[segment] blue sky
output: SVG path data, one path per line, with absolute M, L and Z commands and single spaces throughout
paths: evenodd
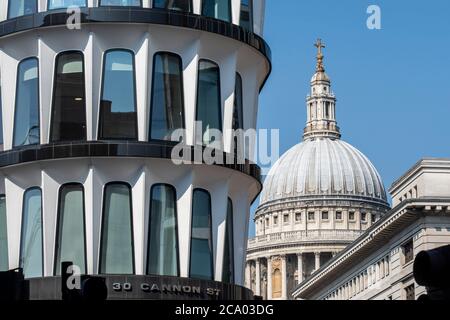
M 360 0 L 266 0 L 265 37 L 272 50 L 273 72 L 261 94 L 258 121 L 258 128 L 280 129 L 281 154 L 300 142 L 306 118 L 305 96 L 309 91 L 309 81 L 314 72 L 316 49 L 312 46 L 317 38 L 321 37 L 327 46 L 324 51 L 326 71 L 331 78 L 333 89 L 337 97 L 337 117 L 344 139 L 366 154 L 379 171 L 387 188 L 410 167 L 423 157 L 450 157 L 450 0 L 374 0 L 370 1 Z M 368 5 L 377 4 L 381 9 L 382 30 L 369 30 L 366 26 Z M 251 222 L 250 235 L 254 236 L 254 226 Z M 252 209 L 252 217 L 257 204 Z

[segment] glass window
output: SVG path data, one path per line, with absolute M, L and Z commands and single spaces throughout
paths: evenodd
M 322 220 L 328 220 L 329 219 L 329 215 L 327 211 L 323 211 L 325 212 L 322 212 Z
M 229 0 L 202 0 L 202 4 L 203 2 L 202 15 L 209 17 L 226 21 L 231 22 L 231 1 Z
M 315 219 L 315 213 L 313 212 L 309 212 L 308 215 L 308 220 L 310 221 L 314 221 Z
M 133 239 L 131 189 L 128 185 L 120 183 L 106 185 L 104 192 L 103 219 L 102 227 L 101 246 L 100 274 L 134 274 L 134 268 Z
M 84 190 L 82 185 L 78 184 L 66 185 L 61 188 L 59 197 L 58 214 L 58 231 L 56 239 L 56 244 L 55 275 L 61 275 L 61 262 L 72 262 L 80 268 L 81 272 L 86 273 L 85 239 L 84 195 Z
M 177 228 L 176 193 L 173 187 L 166 185 L 157 185 L 152 188 L 151 197 L 151 207 L 150 216 L 148 265 L 147 274 L 153 275 L 170 276 L 178 276 L 178 241 Z
M 336 216 L 336 220 L 342 220 L 343 219 L 342 212 L 340 211 L 336 211 L 336 215 L 334 216 Z
M 86 140 L 86 116 L 85 93 L 85 84 L 83 54 L 80 52 L 67 52 L 59 55 L 56 60 L 54 93 L 53 100 L 53 105 L 51 129 L 51 142 L 82 140 Z
M 210 195 L 206 190 L 195 189 L 193 195 L 192 223 L 191 242 L 190 267 L 190 277 L 192 278 L 208 280 L 213 280 L 213 258 L 212 235 L 211 199 Z
M 100 6 L 142 6 L 141 1 L 142 0 L 100 0 Z
M 20 266 L 23 270 L 25 278 L 43 277 L 43 241 L 42 218 L 42 194 L 39 188 L 28 189 L 24 194 L 21 238 L 20 255 Z
M 234 283 L 234 229 L 233 222 L 234 224 L 233 217 L 233 204 L 231 199 L 228 199 L 227 216 L 226 222 L 225 239 L 224 257 L 223 266 L 223 282 L 228 283 Z
M 25 15 L 32 14 L 37 12 L 37 0 L 12 0 L 8 1 L 8 19 L 10 19 Z
M 153 78 L 151 118 L 150 127 L 150 139 L 170 141 L 172 133 L 176 130 L 184 128 L 184 115 L 183 92 L 183 77 L 182 62 L 180 57 L 174 54 L 166 53 L 157 53 L 154 58 L 154 63 Z
M 220 71 L 218 65 L 209 61 L 201 60 L 199 63 L 198 86 L 197 103 L 197 112 L 196 121 L 201 122 L 202 124 L 202 134 L 201 141 L 197 141 L 197 143 L 209 144 L 213 142 L 210 130 L 213 129 L 222 130 L 221 117 L 221 107 L 220 84 Z M 201 137 L 197 137 L 198 140 Z
M 0 198 L 0 271 L 5 271 L 9 270 L 8 247 L 7 227 L 6 206 L 6 199 L 5 195 L 1 195 Z
M 104 59 L 103 74 L 102 95 L 100 109 L 100 126 L 99 139 L 110 139 L 137 140 L 137 123 L 135 82 L 134 55 L 131 51 L 125 50 L 113 50 L 106 53 Z
M 177 11 L 192 12 L 192 0 L 154 0 L 153 5 L 154 8 L 159 8 L 175 10 Z
M 19 64 L 17 81 L 16 98 L 13 147 L 34 144 L 38 144 L 40 140 L 39 107 L 39 83 L 38 60 L 35 58 L 31 58 L 24 60 Z
M 2 105 L 1 82 L 1 77 L 0 80 L 0 151 L 3 151 L 4 147 L 3 146 L 4 142 L 3 137 L 3 118 L 2 109 L 3 111 Z
M 233 117 L 233 130 L 244 129 L 243 112 L 243 98 L 242 79 L 240 75 L 236 73 L 235 94 L 234 108 Z
M 88 1 L 84 0 L 49 0 L 48 3 L 48 10 L 64 8 L 67 8 L 71 6 L 84 7 L 85 7 L 87 6 L 86 2 Z
M 241 0 L 240 19 L 240 26 L 250 31 L 253 31 L 253 0 Z

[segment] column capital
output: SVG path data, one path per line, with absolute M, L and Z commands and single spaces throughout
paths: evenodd
M 314 254 L 316 256 L 320 255 L 322 253 L 319 251 L 315 251 Z
M 302 252 L 296 254 L 298 258 L 299 257 L 302 257 L 304 253 Z

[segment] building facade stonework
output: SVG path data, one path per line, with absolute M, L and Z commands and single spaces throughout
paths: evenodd
M 311 300 L 415 300 L 426 293 L 426 288 L 420 286 L 414 281 L 413 270 L 414 260 L 418 253 L 450 244 L 450 159 L 423 159 L 396 182 L 392 185 L 390 192 L 392 196 L 394 208 L 336 257 L 291 292 L 294 299 Z
M 255 215 L 256 237 L 248 241 L 246 273 L 246 286 L 265 299 L 290 299 L 290 292 L 297 286 L 349 245 L 384 215 L 390 209 L 383 183 L 373 164 L 358 150 L 349 144 L 341 140 L 341 134 L 336 119 L 336 98 L 331 89 L 331 80 L 325 72 L 323 61 L 323 44 L 320 40 L 315 44 L 318 50 L 316 72 L 311 80 L 311 92 L 307 99 L 307 121 L 302 142 L 291 149 L 274 165 L 265 181 L 260 203 Z

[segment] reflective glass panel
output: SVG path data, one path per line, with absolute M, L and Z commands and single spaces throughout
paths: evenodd
M 116 50 L 105 53 L 103 74 L 102 95 L 100 109 L 100 126 L 99 139 L 112 139 L 137 140 L 137 115 L 136 110 L 134 60 L 134 56 L 132 52 L 124 50 Z
M 134 264 L 133 245 L 131 192 L 130 187 L 124 184 L 110 184 L 105 187 L 104 196 L 103 221 L 102 227 L 101 250 L 100 274 L 134 274 Z
M 156 8 L 170 9 L 172 10 L 188 12 L 192 12 L 192 0 L 154 0 L 153 5 Z
M 64 8 L 67 8 L 71 6 L 84 7 L 88 6 L 86 5 L 87 1 L 85 0 L 49 0 L 48 3 L 48 10 Z
M 25 191 L 24 195 L 23 208 L 21 241 L 20 254 L 20 266 L 23 270 L 25 278 L 30 278 L 41 277 L 43 274 L 43 245 L 42 222 L 42 214 L 41 210 L 42 200 L 41 189 L 36 188 Z
M 202 15 L 213 18 L 226 21 L 231 22 L 231 1 L 229 0 L 202 0 L 203 5 L 202 10 Z
M 171 140 L 171 135 L 175 130 L 184 128 L 184 115 L 182 69 L 181 59 L 176 55 L 165 53 L 159 53 L 155 55 L 154 67 L 151 114 L 150 135 L 150 140 Z
M 147 273 L 151 275 L 174 276 L 178 276 L 178 242 L 177 227 L 176 204 L 176 196 L 174 188 L 166 185 L 160 185 L 152 187 L 149 237 L 149 247 L 148 268 Z
M 61 262 L 70 262 L 79 267 L 82 273 L 86 273 L 85 248 L 85 231 L 84 208 L 84 193 L 82 185 L 67 185 L 62 187 L 60 193 L 58 213 L 58 230 L 56 246 L 56 256 L 55 275 L 61 275 Z
M 226 224 L 225 243 L 224 253 L 223 272 L 223 282 L 228 283 L 234 283 L 234 229 L 233 222 L 234 224 L 233 217 L 233 204 L 230 198 L 228 201 L 227 214 Z
M 37 11 L 37 0 L 9 0 L 8 5 L 8 19 L 10 19 L 21 16 L 36 13 Z

